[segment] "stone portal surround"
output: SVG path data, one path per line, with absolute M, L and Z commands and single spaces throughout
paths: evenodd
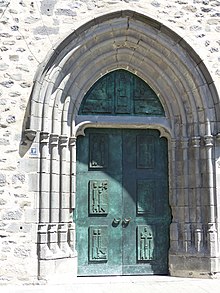
M 73 215 L 72 211 L 75 206 L 75 166 L 76 162 L 75 157 L 75 138 L 69 138 L 66 136 L 61 136 L 54 134 L 50 134 L 46 132 L 40 132 L 40 172 L 39 177 L 40 181 L 39 200 L 39 217 L 38 240 L 38 254 L 40 259 L 50 259 L 68 257 L 74 256 L 75 238 L 75 225 L 72 220 Z
M 67 251 L 66 255 L 73 256 L 75 251 L 69 253 L 68 247 L 72 247 L 68 239 L 68 223 L 72 223 L 72 209 L 74 209 L 75 187 L 75 138 L 81 130 L 83 123 L 97 127 L 106 127 L 106 121 L 99 117 L 95 117 L 93 124 L 80 118 L 77 114 L 83 97 L 90 87 L 102 76 L 110 71 L 120 68 L 131 71 L 148 83 L 158 94 L 166 112 L 166 122 L 149 119 L 140 125 L 126 122 L 127 127 L 144 127 L 158 128 L 167 134 L 169 145 L 170 204 L 172 209 L 173 219 L 171 226 L 170 249 L 170 271 L 172 275 L 187 275 L 190 271 L 199 275 L 219 271 L 216 223 L 217 213 L 217 204 L 215 175 L 215 165 L 217 145 L 212 140 L 212 135 L 218 133 L 219 110 L 217 102 L 218 98 L 213 81 L 203 62 L 197 54 L 185 41 L 163 25 L 143 15 L 130 11 L 120 11 L 93 20 L 66 38 L 49 57 L 38 74 L 30 101 L 30 118 L 27 122 L 26 129 L 32 129 L 39 133 L 39 227 L 38 250 L 40 259 L 55 259 L 60 254 L 60 248 Z M 61 232 L 59 224 L 65 224 L 66 236 L 62 238 L 64 243 L 59 242 Z M 121 127 L 116 118 L 110 118 L 115 127 Z M 192 256 L 196 257 L 197 266 L 193 267 L 191 261 Z M 73 141 L 68 145 L 68 139 L 73 137 Z
M 176 253 L 181 254 L 181 250 L 186 255 L 198 255 L 203 256 L 207 254 L 213 257 L 218 257 L 218 251 L 217 231 L 216 212 L 216 189 L 214 188 L 215 168 L 215 151 L 219 146 L 219 141 L 218 136 L 213 136 L 209 135 L 204 137 L 192 137 L 191 139 L 185 138 L 175 141 L 172 140 L 172 151 L 177 155 L 173 158 L 170 157 L 172 174 L 171 176 L 177 176 L 177 180 L 172 182 L 171 187 L 171 201 L 171 205 L 173 209 L 173 222 L 171 225 L 171 244 L 170 253 Z
M 169 154 L 170 170 L 169 177 L 173 178 L 177 176 L 176 180 L 170 181 L 170 202 L 173 218 L 170 229 L 170 262 L 173 262 L 173 257 L 196 257 L 200 258 L 199 264 L 205 269 L 206 265 L 201 259 L 211 257 L 217 259 L 219 251 L 218 244 L 218 238 L 216 218 L 216 204 L 213 202 L 216 197 L 216 190 L 210 186 L 210 174 L 214 175 L 215 154 L 215 150 L 219 148 L 219 136 L 211 136 L 174 139 L 171 139 L 165 130 L 163 134 L 167 136 L 169 145 Z M 40 174 L 36 175 L 40 178 L 39 203 L 38 246 L 38 254 L 39 260 L 50 260 L 76 257 L 77 253 L 75 249 L 75 225 L 72 219 L 73 213 L 75 206 L 75 185 L 76 175 L 75 171 L 76 163 L 76 138 L 72 137 L 62 136 L 41 132 L 39 136 L 40 138 L 39 148 L 40 152 Z M 172 263 L 169 269 L 174 276 L 176 273 Z M 136 127 L 138 125 L 130 125 L 126 127 Z M 86 123 L 86 128 L 90 125 Z

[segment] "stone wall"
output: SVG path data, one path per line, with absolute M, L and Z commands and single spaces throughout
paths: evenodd
M 18 1 L 0 0 L 0 144 L 1 148 L 0 163 L 0 283 L 13 283 L 20 282 L 25 283 L 36 282 L 38 273 L 36 243 L 37 239 L 36 224 L 38 220 L 36 209 L 38 204 L 34 192 L 29 191 L 30 181 L 29 171 L 34 171 L 25 162 L 26 158 L 34 156 L 34 148 L 24 153 L 24 144 L 22 133 L 25 113 L 33 84 L 34 78 L 39 66 L 44 60 L 49 51 L 55 49 L 58 42 L 84 23 L 98 16 L 114 11 L 125 9 L 137 11 L 156 19 L 175 31 L 193 47 L 207 66 L 218 89 L 220 76 L 219 62 L 220 58 L 220 1 L 212 0 L 121 0 L 83 0 L 79 1 L 61 0 L 22 0 Z

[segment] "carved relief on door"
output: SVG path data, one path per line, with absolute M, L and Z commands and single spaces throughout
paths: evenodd
M 79 111 L 79 115 L 124 115 L 165 116 L 163 107 L 158 97 L 149 85 L 135 75 L 128 71 L 120 69 L 109 73 L 104 76 L 93 85 L 84 98 Z
M 136 184 L 137 188 L 137 215 L 149 214 L 153 214 L 152 215 L 156 212 L 156 192 L 155 194 L 156 187 L 156 183 L 154 180 L 142 179 L 141 180 L 137 180 Z
M 89 261 L 96 262 L 103 262 L 103 261 L 107 262 L 108 258 L 108 226 L 90 226 L 89 229 Z
M 151 261 L 155 259 L 154 252 L 155 254 L 154 248 L 155 228 L 155 227 L 147 225 L 139 225 L 137 228 L 137 257 L 138 261 Z
M 154 168 L 155 164 L 154 165 L 155 159 L 155 155 L 154 144 L 155 138 L 150 136 L 145 137 L 140 135 L 138 135 L 137 138 L 137 147 L 136 145 L 137 153 L 137 168 L 143 168 L 150 169 Z
M 89 183 L 89 214 L 92 215 L 107 215 L 108 213 L 108 180 L 90 180 Z
M 95 168 L 93 169 L 99 168 L 97 169 L 107 168 L 108 166 L 108 136 L 104 134 L 92 134 L 94 135 L 90 135 L 90 161 L 89 166 L 91 169 Z
M 79 190 L 77 207 L 78 239 L 83 239 L 78 244 L 79 275 L 127 275 L 159 274 L 167 272 L 168 232 L 169 220 L 169 209 L 167 195 L 167 158 L 158 155 L 166 145 L 160 138 L 158 130 L 104 129 L 87 129 L 85 137 L 78 139 L 78 190 Z

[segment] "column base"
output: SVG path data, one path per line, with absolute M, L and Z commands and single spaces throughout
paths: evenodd
M 202 256 L 188 256 L 170 255 L 169 258 L 169 271 L 171 276 L 181 277 L 202 278 L 220 278 L 220 258 L 213 258 Z
M 73 282 L 73 279 L 77 277 L 77 257 L 73 257 L 75 258 L 68 258 L 44 260 L 39 260 L 39 264 L 38 277 L 39 280 L 43 280 L 49 283 L 54 283 L 58 284 L 60 283 L 65 284 Z

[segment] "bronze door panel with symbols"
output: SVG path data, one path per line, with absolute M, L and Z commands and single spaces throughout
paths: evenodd
M 168 273 L 168 259 L 170 212 L 168 200 L 167 142 L 165 138 L 161 138 L 158 130 L 110 129 L 87 129 L 84 137 L 79 137 L 77 141 L 77 190 L 76 213 L 78 265 L 78 275 L 129 275 L 164 274 Z

